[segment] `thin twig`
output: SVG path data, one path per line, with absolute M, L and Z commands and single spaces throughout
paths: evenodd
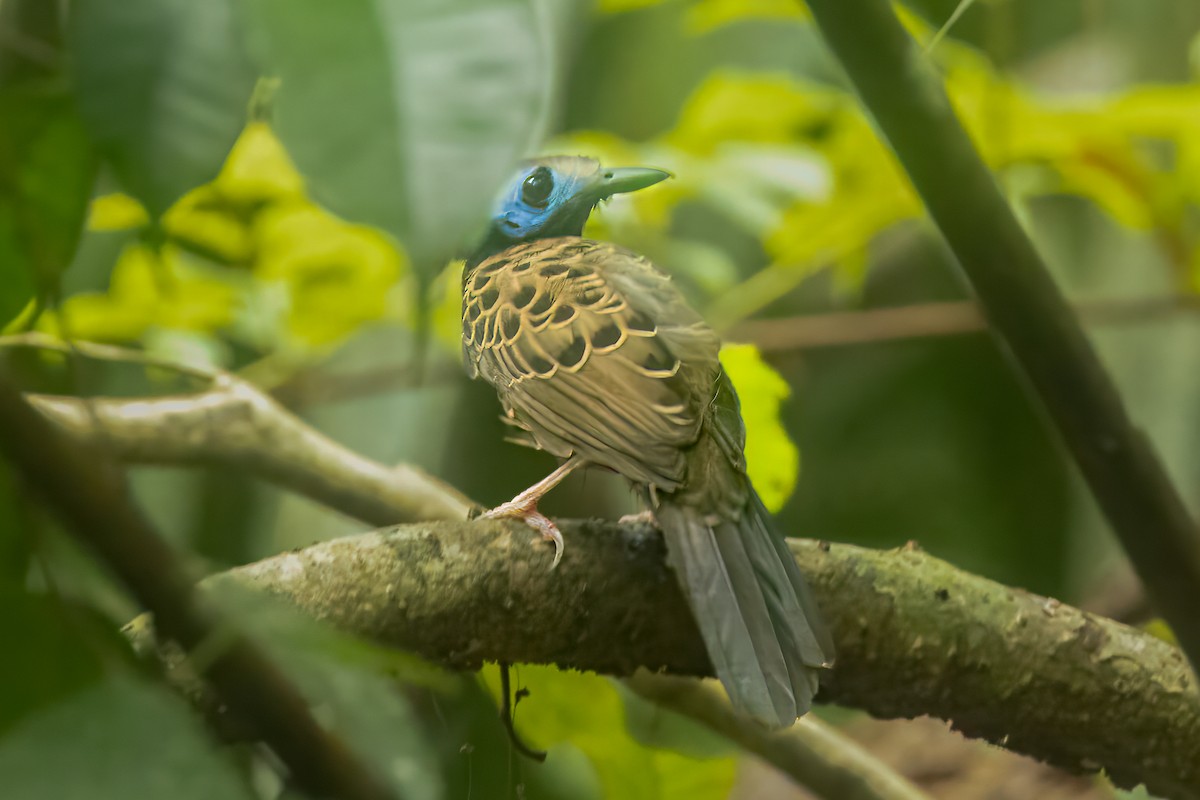
M 970 301 L 948 301 L 854 311 L 825 313 L 746 321 L 734 328 L 728 337 L 732 340 L 755 343 L 763 352 L 781 352 L 983 332 L 989 327 L 977 303 Z M 1083 323 L 1100 326 L 1132 324 L 1158 320 L 1180 313 L 1200 311 L 1200 295 L 1175 295 L 1171 296 L 1131 299 L 1102 299 L 1078 302 L 1073 307 Z
M 546 751 L 534 749 L 526 744 L 515 729 L 515 703 L 512 696 L 510 680 L 510 663 L 501 661 L 499 665 L 501 688 L 501 706 L 499 712 L 502 723 L 511 744 L 518 753 L 542 764 L 547 758 Z
M 926 794 L 871 755 L 859 745 L 810 714 L 802 718 L 788 730 L 771 731 L 749 718 L 737 714 L 722 693 L 714 686 L 697 680 L 672 677 L 641 670 L 626 680 L 626 684 L 639 695 L 665 708 L 693 719 L 759 756 L 793 779 L 798 784 L 824 800 L 930 800 Z
M 821 348 L 983 332 L 988 328 L 978 305 L 970 301 L 946 301 L 857 311 L 831 312 L 744 321 L 728 332 L 728 340 L 754 343 L 764 352 L 785 352 Z M 409 366 L 387 366 L 356 370 L 330 371 L 317 370 L 301 371 L 266 391 L 284 406 L 292 409 L 316 407 L 416 387 L 416 371 Z M 1200 311 L 1200 295 L 1182 295 L 1126 299 L 1101 299 L 1081 301 L 1073 306 L 1084 324 L 1102 326 L 1137 324 Z M 430 366 L 420 386 L 427 387 L 466 379 L 459 365 L 447 363 Z
M 460 364 L 438 363 L 427 365 L 422 376 L 413 366 L 384 366 L 367 369 L 331 371 L 315 370 L 298 372 L 280 384 L 269 389 L 269 394 L 287 408 L 298 409 L 338 403 L 388 392 L 450 384 L 455 381 L 462 381 L 467 378 Z
M 0 374 L 0 451 L 15 467 L 18 475 L 67 528 L 123 581 L 139 602 L 152 611 L 164 634 L 190 650 L 207 640 L 214 630 L 229 625 L 198 599 L 190 577 L 172 552 L 130 500 L 122 471 L 100 451 L 72 442 L 27 403 L 6 378 Z M 248 639 L 234 636 L 208 670 L 207 677 L 236 716 L 246 722 L 277 753 L 300 783 L 313 794 L 372 800 L 393 796 L 341 741 L 323 729 L 310 714 L 305 700 L 284 676 Z
M 78 339 L 63 340 L 43 333 L 32 331 L 0 337 L 0 348 L 26 348 L 57 352 L 69 356 L 81 355 L 92 359 L 120 363 L 127 363 L 157 368 L 197 380 L 204 384 L 210 384 L 222 375 L 220 371 L 156 357 L 139 350 Z
M 1153 602 L 1177 636 L 1195 667 L 1200 661 L 1200 532 L 1149 441 L 1133 424 L 1117 390 L 1045 266 L 958 119 L 939 77 L 901 24 L 888 0 L 808 0 L 807 4 L 823 36 L 842 65 L 867 109 L 895 152 L 973 288 L 992 328 L 1041 402 L 1142 579 Z

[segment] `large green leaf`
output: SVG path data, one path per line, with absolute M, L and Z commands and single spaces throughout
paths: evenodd
M 275 100 L 275 128 L 319 201 L 347 219 L 377 226 L 399 237 L 418 267 L 432 275 L 484 218 L 488 205 L 518 156 L 531 146 L 542 125 L 550 58 L 539 0 L 254 0 L 248 7 L 264 60 L 281 81 Z
M 234 23 L 233 0 L 78 0 L 73 4 L 69 39 L 80 108 L 92 136 L 124 184 L 154 215 L 161 215 L 181 194 L 215 177 L 245 122 L 247 106 L 257 76 L 246 55 Z
M 413 656 L 374 645 L 339 632 L 273 600 L 232 588 L 222 591 L 222 601 L 290 677 L 318 712 L 318 718 L 355 751 L 398 796 L 415 800 L 434 800 L 442 796 L 441 779 L 433 748 L 398 681 L 439 690 L 453 684 L 442 672 Z
M 7 464 L 0 467 L 0 594 L 9 586 L 23 586 L 32 556 L 32 536 L 25 502 L 12 469 Z
M 112 644 L 116 634 L 103 627 L 91 610 L 69 605 L 66 599 L 28 593 L 9 582 L 0 586 L 0 640 L 6 643 L 0 686 L 0 736 L 29 715 L 100 680 L 102 673 L 102 663 L 99 647 Z
M 70 263 L 82 229 L 94 173 L 94 160 L 90 146 L 70 97 L 54 83 L 40 81 L 0 87 L 0 187 L 0 304 L 0 327 L 14 317 L 37 292 L 49 292 Z
M 53 798 L 57 800 L 104 800 L 108 798 L 171 798 L 177 800 L 224 798 L 231 800 L 254 797 L 229 761 L 219 756 L 203 732 L 200 722 L 183 701 L 164 690 L 119 677 L 96 686 L 31 717 L 0 740 L 0 768 L 4 796 L 15 798 Z

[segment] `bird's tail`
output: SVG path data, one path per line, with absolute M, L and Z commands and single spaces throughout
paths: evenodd
M 667 539 L 669 557 L 679 577 L 717 674 L 735 707 L 774 727 L 787 727 L 808 710 L 818 686 L 819 669 L 833 662 L 832 640 L 819 615 L 817 605 L 783 539 L 772 531 L 768 513 L 752 489 L 739 520 L 715 520 L 698 508 L 665 498 L 655 513 Z

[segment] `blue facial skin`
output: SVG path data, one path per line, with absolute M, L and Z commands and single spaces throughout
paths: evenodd
M 546 165 L 538 165 L 519 172 L 497 204 L 492 224 L 515 242 L 556 235 L 579 235 L 594 204 L 603 198 L 599 196 L 586 200 L 592 182 L 577 174 L 563 172 Z M 540 169 L 552 183 L 549 194 L 541 205 L 535 205 L 523 199 L 527 182 Z M 573 223 L 578 215 L 564 213 L 574 209 L 583 209 L 578 231 L 571 231 L 563 217 L 570 217 Z M 559 229 L 567 228 L 566 232 L 538 234 L 544 229 Z
M 527 163 L 518 171 L 497 201 L 487 235 L 469 259 L 468 270 L 490 256 L 518 243 L 557 236 L 580 236 L 590 213 L 597 203 L 617 193 L 629 192 L 652 185 L 668 177 L 669 173 L 654 169 L 638 168 L 602 169 L 594 159 L 558 156 Z

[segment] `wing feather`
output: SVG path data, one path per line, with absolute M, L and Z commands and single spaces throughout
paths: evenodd
M 529 431 L 540 446 L 563 457 L 576 452 L 633 480 L 672 490 L 683 480 L 687 465 L 683 451 L 699 438 L 705 411 L 701 399 L 710 396 L 719 370 L 717 338 L 685 303 L 666 277 L 642 257 L 614 245 L 572 237 L 538 241 L 509 249 L 481 263 L 465 282 L 463 313 L 464 351 L 469 370 L 493 383 L 501 394 L 512 422 Z

